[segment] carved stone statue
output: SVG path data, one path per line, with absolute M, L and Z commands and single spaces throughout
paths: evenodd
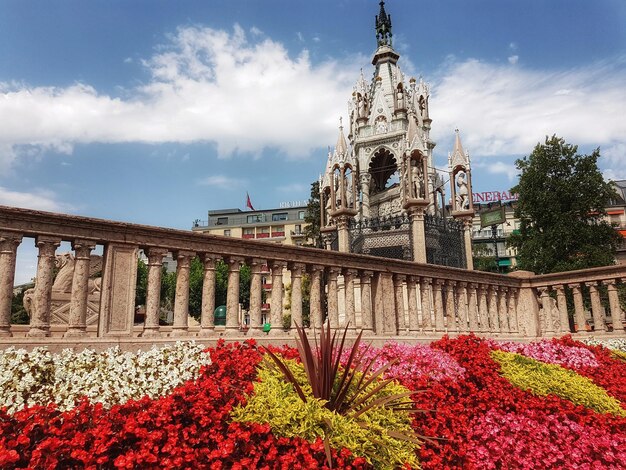
M 466 179 L 466 174 L 463 172 L 459 172 L 456 177 L 456 184 L 457 188 L 456 193 L 456 198 L 457 210 L 468 210 L 470 205 L 469 200 L 469 194 L 468 187 Z

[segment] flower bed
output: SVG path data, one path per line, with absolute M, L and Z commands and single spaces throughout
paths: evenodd
M 280 380 L 270 369 L 259 375 L 264 353 L 252 341 L 244 344 L 220 344 L 203 355 L 196 345 L 177 345 L 167 361 L 154 350 L 145 361 L 113 351 L 102 355 L 104 364 L 118 364 L 126 384 L 134 383 L 128 364 L 135 364 L 139 385 L 131 395 L 108 391 L 103 387 L 121 387 L 105 373 L 90 375 L 83 368 L 101 355 L 86 352 L 77 356 L 67 352 L 61 361 L 42 350 L 27 356 L 11 351 L 0 353 L 0 392 L 6 406 L 5 389 L 19 387 L 24 401 L 0 412 L 0 468 L 162 467 L 173 468 L 328 468 L 324 441 L 314 433 L 304 436 L 282 430 L 273 434 L 271 425 L 246 415 L 246 403 L 254 403 L 255 384 L 264 377 Z M 470 335 L 455 339 L 444 338 L 427 346 L 407 346 L 392 344 L 366 354 L 380 353 L 378 361 L 399 359 L 384 375 L 397 381 L 397 387 L 423 391 L 411 397 L 417 410 L 412 422 L 415 433 L 431 437 L 420 445 L 416 454 L 422 468 L 621 468 L 626 459 L 626 364 L 602 346 L 585 345 L 568 338 L 522 346 L 485 341 Z M 376 452 L 376 444 L 359 456 L 363 443 L 348 448 L 330 448 L 334 468 L 372 468 L 371 452 Z M 293 348 L 272 348 L 290 360 L 298 356 Z M 336 446 L 351 440 L 345 434 L 330 441 Z M 184 372 L 173 380 L 179 358 Z M 101 379 L 102 392 L 93 392 Z M 281 386 L 282 394 L 292 392 Z M 180 384 L 169 388 L 165 383 Z

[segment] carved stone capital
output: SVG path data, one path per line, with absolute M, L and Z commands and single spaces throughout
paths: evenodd
M 300 277 L 302 276 L 306 269 L 306 265 L 304 263 L 293 262 L 289 263 L 288 262 L 288 267 L 291 273 L 291 277 L 293 278 Z
M 224 260 L 228 266 L 230 272 L 236 271 L 240 271 L 239 270 L 244 260 L 243 258 L 235 256 L 230 256 L 226 258 L 224 258 Z
M 328 268 L 328 275 L 330 280 L 335 280 L 336 282 L 337 276 L 341 273 L 341 269 L 340 267 L 332 266 Z
M 360 278 L 362 283 L 365 284 L 370 284 L 373 276 L 374 275 L 373 271 L 365 270 L 364 270 L 360 272 Z
M 343 274 L 345 279 L 348 280 L 348 279 L 353 280 L 358 274 L 358 270 L 351 268 L 347 268 L 343 269 Z
M 222 258 L 218 255 L 211 253 L 206 253 L 202 254 L 201 258 L 203 265 L 205 271 L 211 270 L 215 270 L 217 262 L 217 261 Z
M 75 260 L 81 259 L 85 260 L 86 259 L 90 259 L 90 255 L 91 251 L 95 248 L 96 242 L 92 240 L 77 239 L 72 242 L 72 248 L 75 252 Z
M 148 266 L 161 266 L 163 263 L 163 258 L 168 254 L 168 250 L 164 248 L 157 248 L 151 247 L 143 251 L 148 259 Z
M 54 256 L 56 249 L 61 243 L 61 239 L 60 238 L 44 236 L 36 236 L 36 245 L 39 249 L 39 256 Z
M 23 237 L 22 234 L 13 232 L 0 231 L 0 253 L 9 253 L 14 254 L 21 242 Z
M 189 268 L 191 261 L 195 255 L 195 252 L 187 250 L 178 250 L 173 253 L 176 258 L 177 262 L 177 266 L 181 268 Z

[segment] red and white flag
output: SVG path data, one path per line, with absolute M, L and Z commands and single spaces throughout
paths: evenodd
M 253 211 L 255 210 L 253 206 L 252 205 L 249 194 L 247 192 L 246 194 L 246 207 Z

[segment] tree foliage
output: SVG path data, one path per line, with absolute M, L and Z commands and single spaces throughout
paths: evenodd
M 320 229 L 321 227 L 321 217 L 320 194 L 319 182 L 316 181 L 311 184 L 311 191 L 305 214 L 305 220 L 306 226 L 304 232 L 307 238 L 310 242 L 310 246 L 320 248 L 324 247 Z
M 597 148 L 589 155 L 577 154 L 577 146 L 566 143 L 561 137 L 546 137 L 545 144 L 538 144 L 530 155 L 516 161 L 516 168 L 521 171 L 519 183 L 510 190 L 520 195 L 515 214 L 521 222 L 519 232 L 509 236 L 508 243 L 517 250 L 518 267 L 540 274 L 588 268 L 613 264 L 620 235 L 603 219 L 606 207 L 615 194 L 611 184 L 605 181 L 596 163 L 601 154 Z

